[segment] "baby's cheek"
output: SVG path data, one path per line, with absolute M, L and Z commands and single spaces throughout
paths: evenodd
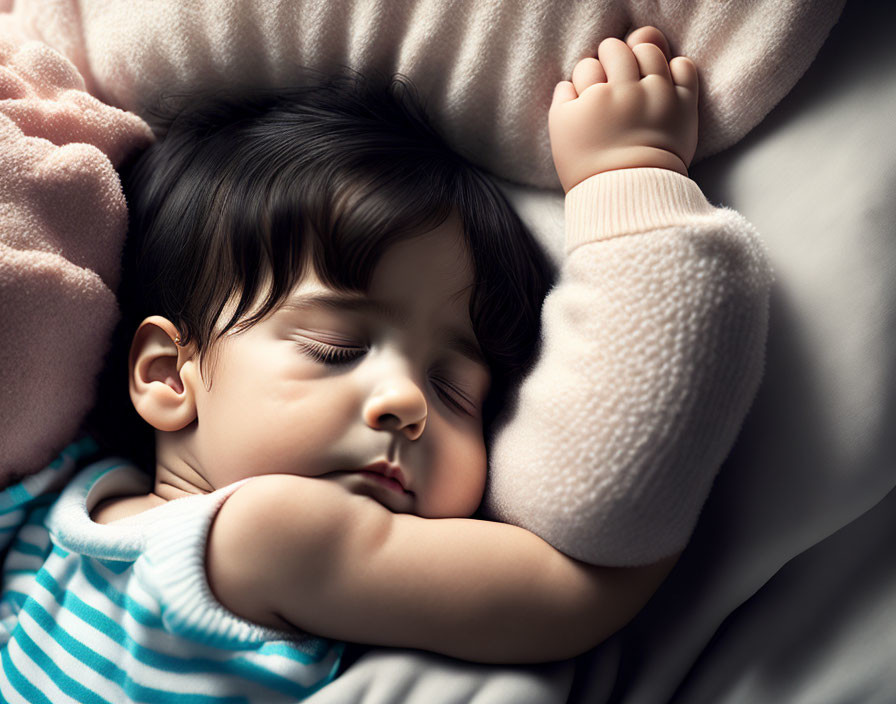
M 478 507 L 484 492 L 487 468 L 487 459 L 484 441 L 481 436 L 469 435 L 448 444 L 441 458 L 440 464 L 444 470 L 440 473 L 438 490 L 435 492 L 438 505 L 434 507 L 442 517 L 466 517 L 472 515 Z

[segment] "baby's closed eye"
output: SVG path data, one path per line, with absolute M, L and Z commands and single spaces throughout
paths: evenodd
M 475 415 L 482 404 L 481 394 L 477 393 L 475 380 L 467 378 L 463 374 L 447 366 L 437 368 L 429 373 L 429 377 L 436 392 L 441 400 L 453 410 L 468 415 Z M 332 367 L 346 367 L 366 356 L 369 348 L 361 345 L 328 343 L 302 336 L 295 341 L 302 352 L 320 364 Z

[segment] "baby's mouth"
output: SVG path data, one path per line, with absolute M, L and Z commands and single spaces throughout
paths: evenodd
M 376 472 L 365 470 L 360 470 L 358 473 L 397 493 L 404 494 L 409 494 L 397 480 L 385 476 Z
M 358 470 L 359 473 L 379 483 L 383 486 L 399 493 L 414 495 L 408 488 L 404 474 L 399 466 L 390 463 L 386 461 L 377 461 Z

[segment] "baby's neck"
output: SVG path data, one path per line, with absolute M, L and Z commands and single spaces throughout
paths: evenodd
M 124 495 L 104 498 L 90 512 L 91 519 L 96 523 L 107 524 L 148 510 L 176 499 L 212 491 L 213 487 L 208 487 L 203 478 L 186 463 L 176 460 L 171 462 L 170 453 L 162 453 L 157 446 L 158 459 L 152 491 L 146 494 Z M 173 468 L 182 468 L 179 472 Z
M 209 482 L 201 468 L 201 464 L 192 449 L 191 437 L 193 433 L 189 428 L 175 433 L 157 433 L 156 452 L 156 462 L 153 489 L 153 493 L 164 500 L 171 500 L 197 494 L 211 493 L 217 488 Z

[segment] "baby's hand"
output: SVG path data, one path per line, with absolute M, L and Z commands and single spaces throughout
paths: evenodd
M 665 36 L 655 27 L 643 27 L 631 33 L 625 42 L 615 38 L 604 39 L 598 47 L 598 59 L 590 57 L 581 60 L 573 70 L 572 81 L 561 81 L 555 88 L 549 115 L 549 132 L 555 166 L 565 192 L 592 175 L 615 169 L 643 167 L 669 168 L 685 175 L 696 148 L 698 83 L 696 66 L 689 58 L 679 56 L 669 61 L 670 53 Z

